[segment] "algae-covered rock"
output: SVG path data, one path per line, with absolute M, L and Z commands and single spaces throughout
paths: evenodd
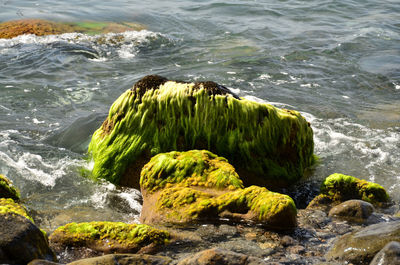
M 17 203 L 13 200 L 9 198 L 8 199 L 4 198 L 0 198 L 0 214 L 14 214 L 22 216 L 28 219 L 29 220 L 33 223 L 34 222 L 32 218 L 33 217 L 30 217 L 25 208 L 25 207 L 20 204 Z
M 149 163 L 145 165 L 142 171 L 140 183 L 144 201 L 141 216 L 142 223 L 171 223 L 178 224 L 197 223 L 207 221 L 219 222 L 223 219 L 258 223 L 264 226 L 279 229 L 293 228 L 296 224 L 296 215 L 297 211 L 293 200 L 288 196 L 269 191 L 265 188 L 254 186 L 243 188 L 242 182 L 232 166 L 223 158 L 215 155 L 208 151 L 193 150 L 186 152 L 172 152 L 159 154 L 152 158 Z
M 220 156 L 226 157 L 242 177 L 246 186 L 253 185 L 284 186 L 294 182 L 303 176 L 304 170 L 314 163 L 313 146 L 313 133 L 309 123 L 296 111 L 276 108 L 271 105 L 238 98 L 226 88 L 213 82 L 204 82 L 190 83 L 171 81 L 159 76 L 146 76 L 119 97 L 111 107 L 107 118 L 101 127 L 94 133 L 89 148 L 94 162 L 93 177 L 107 179 L 113 183 L 138 188 L 141 169 L 155 154 L 172 151 L 182 151 L 194 149 L 206 149 Z
M 25 34 L 33 34 L 38 36 L 51 35 L 76 32 L 80 33 L 93 34 L 108 33 L 112 32 L 117 33 L 127 31 L 141 30 L 145 28 L 137 23 L 123 22 L 98 22 L 94 21 L 74 22 L 69 23 L 67 22 L 56 22 L 39 19 L 20 19 L 22 20 L 17 20 L 0 23 L 0 38 L 11 38 Z
M 400 242 L 392 241 L 387 244 L 384 248 L 377 253 L 371 262 L 370 265 L 400 265 Z
M 329 207 L 331 205 L 335 205 L 348 200 L 356 199 L 365 201 L 378 206 L 382 206 L 389 201 L 389 196 L 385 189 L 378 184 L 343 174 L 336 173 L 327 177 L 321 186 L 320 195 L 313 199 L 308 206 L 308 208 L 320 208 Z
M 19 200 L 20 198 L 20 194 L 18 190 L 13 186 L 11 181 L 3 175 L 0 174 L 0 198 L 10 198 L 14 200 Z
M 40 229 L 33 224 L 29 219 L 20 214 L 16 214 L 13 212 L 9 212 L 5 213 L 1 212 L 0 215 L 0 264 L 26 264 L 35 259 L 56 260 L 55 255 L 49 247 L 47 239 Z
M 154 246 L 154 247 L 166 244 L 169 239 L 169 233 L 165 231 L 154 228 L 147 225 L 139 224 L 128 224 L 120 222 L 87 222 L 85 223 L 71 223 L 56 229 L 49 238 L 51 245 L 57 250 L 63 249 L 66 247 L 83 248 L 87 248 L 99 253 L 133 253 L 138 251 L 147 246 Z

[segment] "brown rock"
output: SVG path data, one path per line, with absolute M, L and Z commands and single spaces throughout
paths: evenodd
M 48 244 L 47 239 L 40 229 L 35 226 L 30 220 L 20 215 L 11 213 L 0 214 L 0 264 L 26 264 L 35 259 L 42 259 L 55 260 L 55 256 Z
M 333 217 L 354 222 L 360 223 L 365 222 L 368 218 L 373 213 L 374 209 L 373 205 L 367 202 L 360 200 L 348 200 L 332 208 L 329 212 L 329 217 Z

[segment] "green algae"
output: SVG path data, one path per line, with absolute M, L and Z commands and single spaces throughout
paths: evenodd
M 200 222 L 203 220 L 217 219 L 220 217 L 225 217 L 237 219 L 247 219 L 269 227 L 282 228 L 294 227 L 296 224 L 296 218 L 297 210 L 293 201 L 289 196 L 269 191 L 265 188 L 254 186 L 227 192 L 219 196 L 214 197 L 208 193 L 190 188 L 168 188 L 163 190 L 160 194 L 156 206 L 158 212 L 164 214 L 168 219 L 163 221 L 174 223 L 191 222 Z
M 244 189 L 241 181 L 233 168 L 226 159 L 204 150 L 190 150 L 192 151 L 162 153 L 155 156 L 142 169 L 140 184 L 144 199 L 144 207 L 142 211 L 142 220 L 158 223 L 193 223 L 222 218 L 251 221 L 266 226 L 277 228 L 291 228 L 295 226 L 297 210 L 293 201 L 289 196 L 269 191 L 265 188 L 253 186 Z
M 365 180 L 356 178 L 351 176 L 336 173 L 327 177 L 321 186 L 321 194 L 329 198 L 333 201 L 344 201 L 352 199 L 358 199 L 363 200 L 369 202 L 373 204 L 377 204 L 384 203 L 389 201 L 389 196 L 385 189 L 380 185 L 375 183 L 369 182 Z
M 0 198 L 10 198 L 17 201 L 18 200 L 20 200 L 20 194 L 18 190 L 13 186 L 11 181 L 3 175 L 0 174 Z
M 225 158 L 219 157 L 208 151 L 191 150 L 186 152 L 179 152 L 175 151 L 156 155 L 143 168 L 141 174 L 140 184 L 142 188 L 153 192 L 162 188 L 169 184 L 178 184 L 181 186 L 194 186 L 213 187 L 219 189 L 229 188 L 232 189 L 244 187 L 242 182 L 232 166 L 228 162 Z
M 84 223 L 71 223 L 57 228 L 50 237 L 50 241 L 71 245 L 82 246 L 87 245 L 98 246 L 119 244 L 120 246 L 128 248 L 139 248 L 149 244 L 162 245 L 168 243 L 169 237 L 170 237 L 168 232 L 154 228 L 150 226 L 142 224 L 128 224 L 120 222 L 88 222 Z
M 12 199 L 10 198 L 0 198 L 0 214 L 8 214 L 8 213 L 20 215 L 28 219 L 33 223 L 34 223 L 33 219 L 28 214 L 24 206 L 21 205 L 17 203 Z
M 102 178 L 116 184 L 127 184 L 138 187 L 140 168 L 149 161 L 150 157 L 163 152 L 197 149 L 205 149 L 227 158 L 240 174 L 246 175 L 244 181 L 246 185 L 256 184 L 261 185 L 288 185 L 302 177 L 305 169 L 314 163 L 313 146 L 313 134 L 309 123 L 296 111 L 275 108 L 271 105 L 259 103 L 244 99 L 240 100 L 229 94 L 217 92 L 219 86 L 214 83 L 210 90 L 205 83 L 189 83 L 169 81 L 161 77 L 148 76 L 137 82 L 134 88 L 126 91 L 111 106 L 108 117 L 101 127 L 94 133 L 88 150 L 94 161 L 92 176 L 96 179 Z M 125 178 L 135 178 L 127 182 Z

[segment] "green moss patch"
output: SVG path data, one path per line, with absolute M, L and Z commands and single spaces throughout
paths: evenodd
M 385 189 L 380 185 L 375 183 L 369 182 L 365 180 L 346 175 L 336 173 L 331 175 L 325 179 L 321 186 L 321 193 L 326 195 L 330 197 L 335 201 L 344 201 L 352 199 L 360 199 L 374 204 L 388 202 L 389 196 Z
M 288 196 L 269 191 L 265 188 L 253 186 L 244 189 L 241 181 L 232 166 L 223 158 L 204 150 L 192 150 L 185 152 L 172 152 L 159 154 L 154 157 L 144 167 L 141 174 L 141 188 L 144 199 L 144 203 L 141 215 L 142 221 L 150 223 L 172 223 L 176 224 L 199 223 L 206 221 L 215 221 L 219 222 L 221 218 L 237 221 L 254 222 L 265 226 L 282 229 L 291 228 L 296 225 L 296 217 L 297 211 L 293 200 Z
M 4 198 L 0 198 L 0 214 L 8 214 L 8 213 L 20 215 L 28 219 L 33 223 L 34 223 L 33 219 L 29 215 L 26 210 L 25 207 L 17 203 L 12 199 L 8 198 L 9 199 Z
M 142 188 L 153 192 L 163 188 L 168 184 L 176 184 L 180 186 L 194 186 L 211 187 L 219 189 L 231 189 L 242 188 L 243 184 L 235 170 L 228 162 L 225 158 L 219 157 L 209 151 L 203 150 L 193 150 L 186 152 L 175 152 L 164 153 L 154 156 L 146 166 L 142 169 L 140 183 Z
M 20 198 L 20 194 L 18 190 L 13 186 L 11 181 L 3 175 L 0 174 L 0 198 L 10 198 L 14 200 L 19 200 Z
M 366 201 L 375 205 L 376 206 L 383 206 L 389 202 L 389 196 L 385 189 L 381 185 L 356 178 L 355 177 L 337 173 L 334 173 L 326 178 L 321 185 L 320 194 L 312 200 L 308 206 L 308 208 L 320 208 L 328 211 L 331 206 L 348 200 L 357 199 Z
M 108 117 L 101 127 L 93 135 L 89 150 L 94 161 L 93 178 L 104 178 L 113 183 L 138 187 L 141 167 L 149 161 L 151 157 L 159 153 L 197 149 L 205 149 L 228 159 L 240 174 L 247 178 L 242 179 L 246 186 L 253 184 L 270 186 L 277 185 L 284 186 L 292 183 L 302 177 L 305 169 L 313 164 L 315 160 L 313 153 L 313 133 L 309 123 L 296 111 L 275 108 L 271 105 L 240 99 L 224 87 L 212 82 L 189 83 L 170 81 L 158 76 L 147 76 L 136 83 L 134 87 L 121 95 L 110 108 Z
M 120 222 L 89 222 L 85 223 L 71 223 L 56 229 L 50 237 L 50 241 L 53 243 L 69 246 L 86 247 L 99 251 L 109 252 L 120 251 L 127 252 L 134 251 L 138 251 L 140 248 L 150 244 L 157 245 L 162 245 L 167 243 L 170 237 L 168 232 L 151 227 L 147 225 L 139 224 L 128 224 Z

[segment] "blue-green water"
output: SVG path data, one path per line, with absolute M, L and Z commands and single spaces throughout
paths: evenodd
M 80 21 L 84 20 L 137 22 L 146 26 L 147 31 L 122 33 L 123 39 L 114 34 L 91 36 L 76 34 L 43 37 L 21 36 L 10 40 L 0 39 L 0 173 L 8 176 L 20 188 L 25 201 L 42 227 L 48 230 L 66 222 L 100 219 L 133 222 L 137 219 L 140 203 L 138 191 L 129 189 L 121 190 L 108 183 L 94 183 L 79 175 L 79 169 L 86 164 L 84 158 L 90 135 L 100 125 L 113 101 L 140 78 L 149 74 L 159 74 L 171 79 L 188 80 L 212 80 L 231 88 L 241 96 L 301 111 L 312 124 L 315 140 L 315 152 L 321 159 L 314 172 L 303 184 L 296 196 L 298 200 L 307 200 L 319 181 L 332 173 L 339 172 L 365 178 L 382 184 L 398 204 L 400 197 L 400 4 L 398 0 L 334 1 L 177 1 L 26 1 L 0 0 L 0 21 L 24 18 L 40 18 L 61 21 Z

